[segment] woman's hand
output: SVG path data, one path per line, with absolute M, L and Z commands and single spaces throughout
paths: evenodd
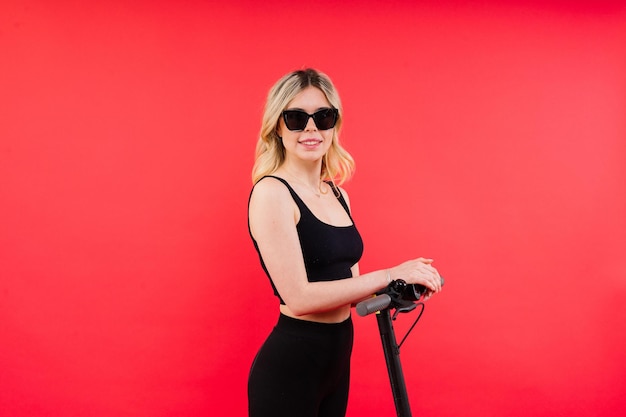
M 402 279 L 409 284 L 420 284 L 427 288 L 427 291 L 424 297 L 426 299 L 430 298 L 433 294 L 441 291 L 442 287 L 442 280 L 437 270 L 432 265 L 433 260 L 425 258 L 418 258 L 403 263 L 390 269 L 389 270 L 391 280 Z

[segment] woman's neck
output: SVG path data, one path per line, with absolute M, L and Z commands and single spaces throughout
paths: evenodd
M 285 163 L 279 168 L 278 172 L 283 174 L 296 181 L 306 186 L 318 189 L 321 182 L 321 161 L 309 165 L 288 163 L 286 160 Z
M 321 163 L 316 166 L 305 167 L 305 166 L 284 163 L 277 171 L 277 174 L 283 176 L 287 181 L 298 184 L 306 188 L 319 197 L 324 194 L 327 194 L 328 190 L 327 185 L 322 182 L 321 175 Z

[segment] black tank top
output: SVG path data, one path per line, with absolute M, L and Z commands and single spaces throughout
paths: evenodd
M 300 212 L 300 218 L 296 226 L 301 247 L 308 281 L 313 282 L 338 280 L 352 277 L 351 267 L 359 261 L 363 252 L 363 241 L 355 225 L 346 202 L 338 188 L 331 181 L 329 184 L 352 221 L 352 226 L 334 226 L 323 222 L 316 217 L 286 181 L 280 177 L 269 176 L 282 182 L 288 189 Z M 278 292 L 264 263 L 257 243 L 252 236 L 248 221 L 248 228 L 263 269 L 269 278 L 275 295 L 279 297 L 280 303 L 285 304 Z

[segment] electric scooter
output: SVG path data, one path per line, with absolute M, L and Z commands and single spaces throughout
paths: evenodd
M 424 307 L 423 303 L 415 303 L 425 294 L 426 290 L 424 286 L 416 284 L 408 284 L 403 280 L 394 280 L 386 288 L 378 292 L 375 297 L 358 303 L 356 307 L 357 313 L 363 317 L 373 313 L 377 313 L 377 321 L 387 367 L 396 411 L 398 417 L 412 417 L 404 377 L 400 360 L 400 347 L 421 316 Z M 422 308 L 416 320 L 400 343 L 398 345 L 392 323 L 399 313 L 407 313 L 413 311 L 419 304 Z M 395 309 L 393 318 L 389 309 Z

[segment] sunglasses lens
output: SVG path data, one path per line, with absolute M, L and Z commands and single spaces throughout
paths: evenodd
M 324 109 L 317 112 L 313 114 L 313 118 L 316 125 L 319 130 L 327 130 L 332 128 L 335 126 L 337 118 L 337 110 L 332 108 Z
M 308 114 L 302 111 L 298 110 L 284 110 L 283 115 L 284 119 L 287 129 L 294 131 L 300 130 L 304 130 L 308 121 Z
M 310 115 L 303 111 L 299 110 L 287 110 L 283 111 L 283 118 L 287 129 L 294 131 L 305 130 L 309 117 L 312 117 L 316 126 L 320 130 L 327 130 L 333 128 L 336 123 L 338 115 L 338 110 L 333 108 L 329 108 L 327 109 L 323 109 L 316 112 L 312 115 Z

